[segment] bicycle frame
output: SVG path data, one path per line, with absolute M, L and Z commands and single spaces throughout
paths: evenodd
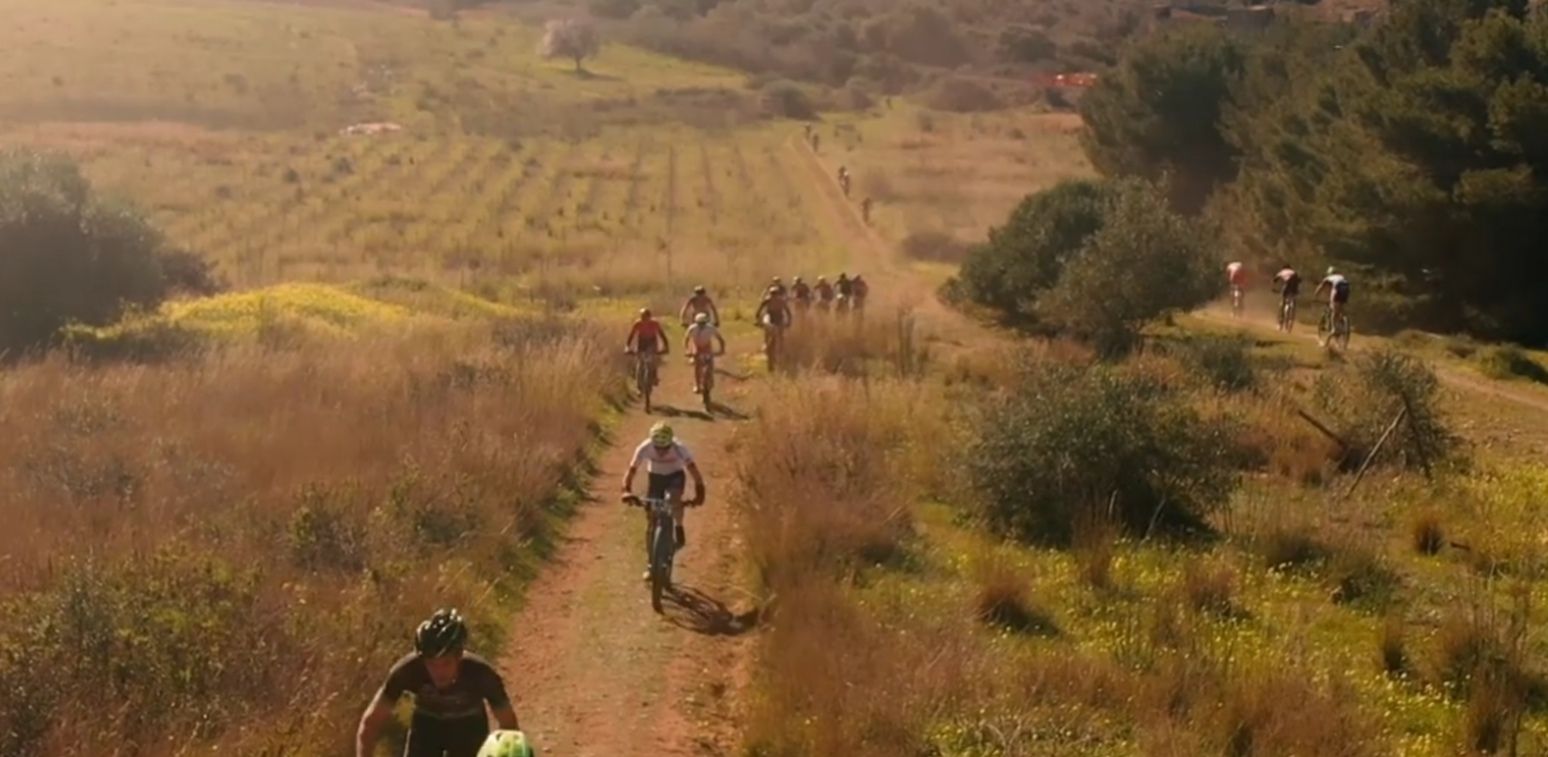
M 670 493 L 665 497 L 655 498 L 630 495 L 625 499 L 629 504 L 645 508 L 649 517 L 645 544 L 650 564 L 650 583 L 652 606 L 658 613 L 662 608 L 662 595 L 671 585 L 673 564 L 677 547 L 675 530 L 677 525 L 673 509 L 679 499 L 677 495 Z

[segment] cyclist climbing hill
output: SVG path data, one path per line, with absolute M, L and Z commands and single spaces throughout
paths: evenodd
M 838 310 L 843 311 L 848 309 L 852 303 L 853 293 L 854 295 L 853 283 L 846 273 L 841 272 L 838 276 L 835 283 L 836 298 Z
M 1326 288 L 1329 292 L 1330 330 L 1337 330 L 1345 317 L 1345 312 L 1350 296 L 1350 281 L 1331 266 L 1327 269 L 1325 278 L 1320 282 L 1314 293 L 1314 297 L 1320 295 Z
M 664 327 L 654 319 L 650 308 L 644 308 L 639 311 L 639 318 L 633 325 L 626 341 L 626 352 L 640 355 L 642 359 L 650 360 L 657 371 L 656 382 L 659 386 L 659 377 L 660 357 L 670 354 L 669 343 Z
M 1287 262 L 1276 275 L 1274 281 L 1275 290 L 1281 294 L 1281 300 L 1278 317 L 1280 330 L 1288 331 L 1293 328 L 1294 322 L 1295 302 L 1299 295 L 1302 279 L 1299 273 Z
M 694 325 L 688 328 L 684 340 L 684 351 L 692 357 L 695 368 L 694 381 L 696 395 L 704 385 L 705 372 L 713 370 L 713 357 L 725 354 L 726 346 L 724 337 L 710 321 L 708 314 L 699 314 L 696 318 Z
M 770 284 L 770 290 L 777 290 L 782 297 L 788 295 L 788 289 L 780 277 L 772 277 Z
M 816 302 L 820 310 L 827 310 L 830 308 L 835 296 L 835 291 L 833 286 L 829 283 L 825 277 L 819 276 L 813 289 L 816 298 Z
M 356 738 L 356 757 L 371 757 L 386 725 L 392 720 L 396 705 L 405 694 L 414 696 L 414 709 L 404 757 L 476 757 L 489 731 L 486 705 L 502 729 L 519 730 L 517 718 L 500 675 L 487 661 L 464 650 L 468 632 L 462 616 L 454 609 L 442 609 L 420 624 L 415 634 L 415 650 L 394 665 L 360 721 Z
M 860 274 L 856 274 L 851 280 L 851 286 L 853 303 L 852 306 L 856 311 L 863 309 L 867 300 L 869 292 L 869 287 Z
M 622 483 L 622 490 L 625 495 L 632 495 L 634 480 L 641 465 L 646 466 L 648 477 L 647 498 L 654 499 L 665 498 L 670 492 L 675 498 L 673 514 L 677 525 L 675 536 L 679 550 L 686 546 L 686 534 L 683 517 L 686 504 L 700 505 L 705 501 L 707 490 L 703 477 L 691 453 L 686 446 L 677 441 L 672 427 L 663 422 L 652 427 L 649 438 L 638 446 Z M 653 524 L 650 518 L 650 510 L 646 508 L 645 548 L 647 560 L 643 580 L 650 580 L 650 537 Z M 693 477 L 696 490 L 693 500 L 684 501 L 687 474 Z
M 699 314 L 706 314 L 710 316 L 714 325 L 718 326 L 720 322 L 718 309 L 703 285 L 694 287 L 693 293 L 684 303 L 680 312 L 681 323 L 686 326 L 694 320 Z
M 1237 315 L 1241 315 L 1245 302 L 1245 292 L 1247 273 L 1245 265 L 1238 261 L 1232 261 L 1226 267 L 1232 303 L 1233 313 Z
M 812 288 L 803 281 L 802 277 L 795 276 L 791 290 L 791 296 L 793 297 L 796 307 L 801 310 L 806 310 L 810 308 L 812 301 Z

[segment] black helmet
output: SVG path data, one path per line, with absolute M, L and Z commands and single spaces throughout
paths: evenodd
M 419 625 L 415 635 L 415 650 L 424 657 L 437 657 L 453 651 L 461 650 L 469 634 L 462 616 L 456 609 L 442 609 L 435 612 L 430 618 Z

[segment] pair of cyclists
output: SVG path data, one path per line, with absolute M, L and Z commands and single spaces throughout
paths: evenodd
M 699 393 L 705 382 L 707 372 L 714 370 L 713 358 L 726 352 L 725 338 L 719 333 L 719 311 L 703 286 L 698 286 L 685 302 L 679 313 L 680 319 L 687 328 L 683 343 L 684 350 L 695 365 L 695 393 Z M 656 368 L 656 383 L 659 384 L 660 358 L 670 354 L 670 343 L 664 326 L 654 318 L 653 312 L 648 308 L 642 308 L 626 339 L 625 352 L 639 355 L 642 359 L 651 361 Z
M 1293 329 L 1295 301 L 1299 296 L 1303 280 L 1299 273 L 1286 261 L 1274 278 L 1274 290 L 1281 296 L 1279 329 L 1288 332 Z M 1319 296 L 1326 290 L 1328 294 L 1330 329 L 1336 324 L 1341 323 L 1350 298 L 1351 286 L 1349 279 L 1331 265 L 1314 291 L 1313 296 Z

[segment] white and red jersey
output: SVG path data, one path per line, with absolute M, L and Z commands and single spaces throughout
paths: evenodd
M 656 475 L 669 475 L 682 472 L 695 460 L 686 446 L 676 442 L 665 448 L 658 447 L 648 439 L 637 448 L 633 460 L 633 467 L 645 466 L 648 473 Z

